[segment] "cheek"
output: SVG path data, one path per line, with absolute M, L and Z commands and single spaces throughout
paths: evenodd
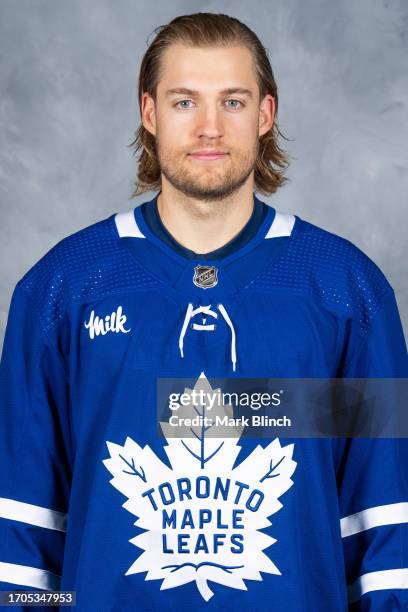
M 230 138 L 239 143 L 246 148 L 256 141 L 258 132 L 258 124 L 256 119 L 251 119 L 239 117 L 231 117 L 224 121 L 225 134 L 230 136 Z
M 164 124 L 162 128 L 158 130 L 157 145 L 162 155 L 170 154 L 174 155 L 176 150 L 181 148 L 182 144 L 180 136 L 180 132 L 177 127 L 173 125 L 171 130 L 169 124 Z
M 188 137 L 192 130 L 191 119 L 189 121 L 186 117 L 174 116 L 174 113 L 168 113 L 167 116 L 161 116 L 158 122 L 158 135 L 159 145 L 164 148 L 183 149 L 183 143 L 188 142 Z

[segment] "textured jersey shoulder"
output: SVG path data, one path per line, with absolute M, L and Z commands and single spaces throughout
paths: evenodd
M 249 283 L 248 288 L 265 289 L 279 287 L 295 293 L 309 296 L 325 308 L 340 316 L 353 319 L 359 322 L 361 333 L 366 332 L 372 319 L 380 307 L 383 297 L 393 289 L 380 268 L 360 249 L 350 241 L 302 219 L 297 217 L 297 228 L 280 256 L 272 260 L 270 264 Z
M 122 249 L 114 219 L 114 214 L 64 238 L 49 250 L 21 279 L 17 285 L 30 294 L 32 302 L 39 315 L 42 328 L 45 333 L 63 317 L 67 307 L 73 300 L 80 301 L 92 300 L 114 292 L 157 286 L 161 283 L 145 271 L 127 249 Z

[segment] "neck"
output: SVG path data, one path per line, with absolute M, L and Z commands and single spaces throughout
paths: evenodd
M 198 253 L 207 253 L 222 247 L 236 236 L 246 224 L 252 215 L 254 202 L 253 185 L 245 186 L 231 196 L 218 201 L 205 201 L 187 197 L 178 191 L 163 188 L 157 199 L 158 210 L 162 223 L 170 234 L 184 247 Z

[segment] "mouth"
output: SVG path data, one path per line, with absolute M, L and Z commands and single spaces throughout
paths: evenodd
M 207 152 L 209 153 L 203 152 L 204 153 L 197 152 L 199 153 L 193 153 L 189 154 L 189 157 L 196 160 L 203 161 L 214 161 L 219 160 L 224 158 L 228 155 L 227 153 L 217 152 Z

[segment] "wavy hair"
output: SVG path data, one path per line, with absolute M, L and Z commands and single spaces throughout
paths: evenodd
M 254 170 L 254 181 L 256 190 L 265 195 L 271 195 L 288 180 L 284 173 L 289 164 L 288 155 L 279 147 L 278 140 L 279 136 L 288 140 L 280 131 L 276 119 L 278 108 L 278 91 L 267 51 L 252 30 L 236 18 L 224 14 L 208 13 L 196 13 L 177 17 L 170 22 L 155 29 L 156 36 L 145 53 L 141 63 L 138 85 L 139 106 L 140 112 L 143 93 L 147 92 L 156 102 L 157 85 L 160 78 L 161 60 L 167 48 L 175 43 L 198 47 L 225 47 L 235 45 L 242 45 L 248 48 L 254 58 L 261 101 L 266 94 L 271 94 L 275 101 L 275 119 L 272 128 L 260 138 L 257 158 Z M 127 146 L 134 149 L 134 155 L 141 151 L 138 163 L 137 181 L 133 183 L 136 187 L 130 198 L 131 199 L 147 191 L 161 191 L 161 170 L 156 153 L 156 138 L 141 124 L 135 132 L 135 139 Z

